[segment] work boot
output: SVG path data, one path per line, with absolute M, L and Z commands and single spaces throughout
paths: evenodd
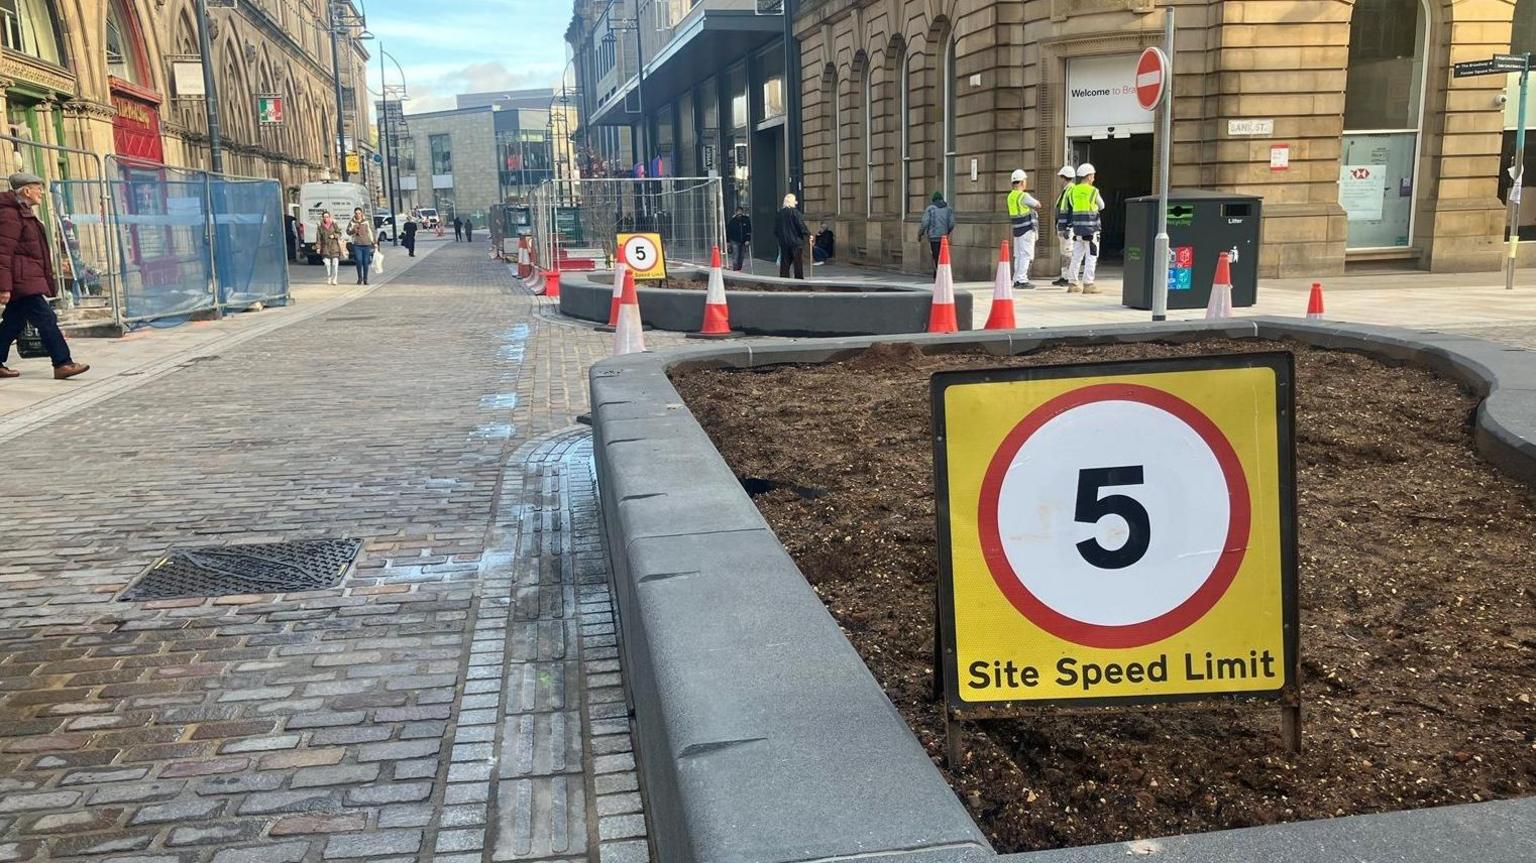
M 1051 282 L 1052 285 L 1058 287 L 1067 287 L 1072 283 L 1064 277 L 1059 277 Z
M 1071 283 L 1067 288 L 1067 293 L 1080 293 L 1085 289 L 1081 283 Z
M 74 362 L 54 367 L 54 377 L 59 380 L 67 379 L 81 374 L 89 370 L 90 365 Z
M 1028 281 L 1024 281 L 1019 283 L 1016 283 L 1014 287 L 1021 290 L 1034 290 L 1036 286 L 1032 283 Z
M 1096 294 L 1100 293 L 1099 288 L 1093 282 L 1088 282 L 1083 285 L 1082 290 L 1083 294 Z
M 3 365 L 0 365 L 0 379 L 7 378 L 15 378 L 20 376 L 21 372 Z

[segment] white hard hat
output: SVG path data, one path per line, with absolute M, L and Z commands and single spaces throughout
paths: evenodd
M 1058 171 L 1058 176 L 1067 179 L 1074 179 L 1076 176 L 1075 169 L 1070 165 L 1065 165 Z
M 1085 162 L 1076 168 L 1076 176 L 1079 178 L 1083 178 L 1092 175 L 1096 173 L 1095 167 L 1090 163 Z
M 1012 172 L 1010 179 L 1012 183 L 1018 183 L 1025 182 L 1027 177 L 1026 172 L 1021 169 L 1017 169 Z

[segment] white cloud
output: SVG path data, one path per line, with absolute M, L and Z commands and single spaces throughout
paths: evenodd
M 457 66 L 442 64 L 430 64 L 405 67 L 409 96 L 406 102 L 406 112 L 415 113 L 453 108 L 456 94 L 504 90 L 550 87 L 557 85 L 561 67 L 554 64 L 526 64 L 514 71 L 501 61 L 484 61 Z

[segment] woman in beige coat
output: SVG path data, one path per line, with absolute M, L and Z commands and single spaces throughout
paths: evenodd
M 351 243 L 353 256 L 358 272 L 358 284 L 365 285 L 369 284 L 369 272 L 373 259 L 375 243 L 375 235 L 372 221 L 361 208 L 356 208 L 346 231 Z
M 342 236 L 342 226 L 333 218 L 331 212 L 323 212 L 317 229 L 316 244 L 316 252 L 324 260 L 327 274 L 327 284 L 336 285 L 340 259 L 345 255 Z

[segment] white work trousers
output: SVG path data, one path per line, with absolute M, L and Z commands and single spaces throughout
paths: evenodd
M 1013 282 L 1018 283 L 1029 281 L 1029 273 L 1035 254 L 1038 238 L 1038 233 L 1037 229 L 1032 229 L 1019 236 L 1013 237 Z
M 1074 240 L 1070 233 L 1063 237 L 1058 231 L 1057 236 L 1060 244 L 1061 254 L 1060 279 L 1070 281 L 1074 248 Z
M 1085 284 L 1092 284 L 1095 280 L 1100 234 L 1096 234 L 1090 239 L 1078 237 L 1074 239 L 1071 266 L 1068 278 L 1071 282 L 1081 282 Z

